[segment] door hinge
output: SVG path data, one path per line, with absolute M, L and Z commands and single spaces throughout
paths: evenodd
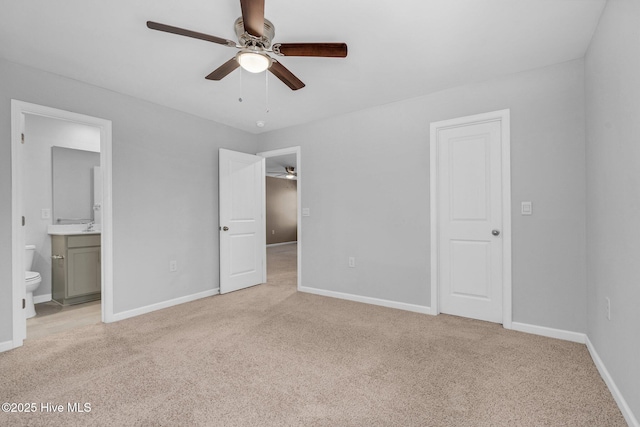
M 24 133 L 21 133 L 21 143 L 24 144 L 25 142 L 25 137 Z
M 25 309 L 26 307 L 26 300 L 24 299 L 22 299 L 22 309 Z
M 25 216 L 22 216 L 22 226 L 25 226 L 26 224 L 26 220 Z

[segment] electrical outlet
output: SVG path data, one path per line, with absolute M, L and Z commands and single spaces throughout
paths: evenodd
M 607 320 L 611 321 L 611 302 L 609 297 L 607 297 L 605 298 L 606 302 L 606 314 Z
M 349 257 L 348 260 L 348 266 L 351 268 L 355 268 L 356 264 L 355 263 L 355 257 Z
M 171 260 L 169 264 L 169 271 L 172 272 L 176 272 L 178 268 L 177 265 L 177 261 L 175 260 Z
M 310 208 L 302 208 L 302 216 L 310 216 Z

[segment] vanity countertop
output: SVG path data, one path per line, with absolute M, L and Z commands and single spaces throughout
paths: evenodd
M 101 230 L 96 226 L 94 226 L 94 230 L 89 231 L 85 231 L 87 228 L 87 224 L 72 224 L 68 225 L 48 225 L 48 235 L 92 235 L 101 234 Z
M 99 231 L 59 231 L 53 232 L 49 231 L 48 234 L 51 235 L 99 235 L 102 233 Z

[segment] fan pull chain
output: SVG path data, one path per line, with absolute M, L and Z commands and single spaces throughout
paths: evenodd
M 240 69 L 239 78 L 239 87 L 240 95 L 238 99 L 238 100 L 241 104 L 243 101 L 242 95 L 243 91 L 242 76 L 242 68 Z
M 269 88 L 268 81 L 269 83 L 268 74 L 269 74 L 266 70 L 265 73 L 265 91 L 266 89 L 265 98 L 265 109 L 266 113 L 269 113 Z

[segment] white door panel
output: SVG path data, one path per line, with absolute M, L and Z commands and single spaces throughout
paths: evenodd
M 486 180 L 487 168 L 486 154 L 487 148 L 487 135 L 479 135 L 470 137 L 452 138 L 448 141 L 449 157 L 448 168 L 450 176 L 451 220 L 462 221 L 486 220 L 487 214 L 487 184 Z
M 249 234 L 230 234 L 229 238 L 230 244 L 230 248 L 229 253 L 231 254 L 230 265 L 230 274 L 232 277 L 245 274 L 250 274 L 256 271 L 259 267 L 254 248 L 256 244 L 256 235 L 254 232 Z
M 441 312 L 500 323 L 502 319 L 502 237 L 491 234 L 493 230 L 502 230 L 501 122 L 497 121 L 484 123 L 463 125 L 439 130 L 437 137 L 438 169 L 437 175 L 438 191 L 437 207 L 439 239 L 439 279 Z
M 266 282 L 264 277 L 266 254 L 264 207 L 264 158 L 249 154 L 220 149 L 219 155 L 220 239 L 220 293 L 226 293 Z
M 450 252 L 449 256 L 451 261 L 450 266 L 451 270 L 450 279 L 451 294 L 456 296 L 480 298 L 485 300 L 491 298 L 491 272 L 487 265 L 490 264 L 491 253 L 490 242 L 470 241 L 462 241 L 450 240 Z

